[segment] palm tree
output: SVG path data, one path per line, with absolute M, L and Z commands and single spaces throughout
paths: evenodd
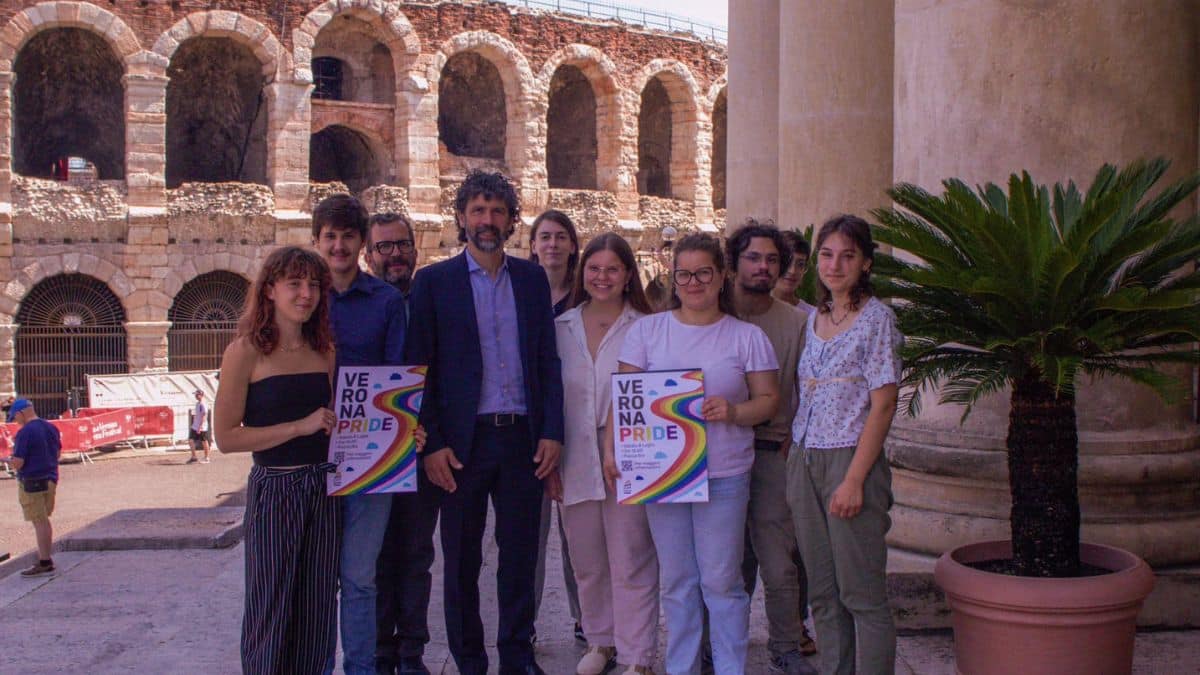
M 901 404 L 911 416 L 919 413 L 922 392 L 939 391 L 939 402 L 964 405 L 964 420 L 981 397 L 1011 387 L 1011 407 L 1007 437 L 1013 550 L 1012 573 L 1025 576 L 1072 576 L 1079 573 L 1078 450 L 1074 388 L 1080 374 L 1123 377 L 1150 387 L 1169 403 L 1188 395 L 1184 383 L 1158 369 L 1162 364 L 1198 362 L 1193 342 L 1200 341 L 1199 274 L 1195 262 L 1200 256 L 1200 217 L 1176 221 L 1169 214 L 1200 186 L 1200 175 L 1190 176 L 1150 196 L 1150 189 L 1169 167 L 1166 160 L 1135 162 L 1122 170 L 1105 164 L 1085 195 L 1072 182 L 1052 188 L 1035 184 L 1027 172 L 1009 177 L 1008 192 L 991 183 L 973 190 L 957 178 L 943 182 L 945 192 L 938 197 L 914 185 L 901 184 L 888 191 L 896 207 L 873 211 L 882 226 L 874 231 L 875 241 L 892 246 L 897 255 L 876 255 L 875 278 L 879 295 L 895 298 L 900 329 L 907 337 L 904 353 L 906 392 Z

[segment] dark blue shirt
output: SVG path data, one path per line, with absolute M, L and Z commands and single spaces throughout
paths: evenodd
M 351 285 L 343 294 L 330 289 L 330 313 L 335 342 L 337 366 L 369 366 L 402 364 L 406 322 L 406 312 L 404 299 L 400 292 L 386 282 L 359 271 Z
M 58 459 L 61 446 L 61 438 L 58 429 L 43 419 L 36 418 L 23 425 L 15 435 L 13 457 L 24 459 L 24 464 L 18 472 L 18 478 L 25 480 L 51 479 L 58 482 Z

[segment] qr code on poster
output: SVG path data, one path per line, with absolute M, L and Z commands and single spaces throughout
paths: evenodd
M 339 451 L 334 453 L 333 459 L 333 463 L 337 464 L 341 464 L 344 460 L 344 452 Z
M 632 461 L 628 460 L 623 460 L 621 463 L 620 470 L 624 472 L 633 471 L 633 465 Z

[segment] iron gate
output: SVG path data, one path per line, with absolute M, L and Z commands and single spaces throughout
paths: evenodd
M 57 417 L 68 408 L 68 391 L 86 391 L 86 376 L 128 372 L 124 310 L 119 300 L 103 282 L 84 274 L 60 274 L 42 281 L 33 288 L 22 302 L 17 314 L 18 326 L 15 335 L 15 370 L 17 395 L 32 400 L 40 415 L 49 418 Z
M 248 282 L 239 275 L 225 271 L 216 271 L 200 275 L 183 286 L 168 313 L 168 318 L 172 323 L 168 333 L 168 366 L 171 371 L 198 370 L 217 370 L 224 351 L 236 334 L 236 325 L 247 295 Z

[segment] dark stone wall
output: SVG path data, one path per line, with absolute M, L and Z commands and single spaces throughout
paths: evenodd
M 726 169 L 727 147 L 727 116 L 728 110 L 726 90 L 722 89 L 715 102 L 712 118 L 713 137 L 711 179 L 713 205 L 714 209 L 726 209 Z
M 367 138 L 352 129 L 338 125 L 332 125 L 311 136 L 309 158 L 310 180 L 324 183 L 341 181 L 355 193 L 380 182 L 379 159 Z
M 645 196 L 671 197 L 670 169 L 672 138 L 672 124 L 671 103 L 665 87 L 658 77 L 650 79 L 642 93 L 638 124 L 639 129 L 638 142 L 639 166 L 637 176 L 638 193 Z
M 579 68 L 568 65 L 558 67 L 551 81 L 547 119 L 547 166 L 549 187 L 567 189 L 597 189 L 596 163 L 598 155 L 596 110 L 596 98 L 590 83 Z
M 462 52 L 448 59 L 443 69 L 439 86 L 439 111 L 438 122 L 439 138 L 454 155 L 504 160 L 507 118 L 504 88 L 498 69 L 489 61 L 475 52 Z
M 50 29 L 35 35 L 20 52 L 14 66 L 15 82 L 13 88 L 13 168 L 16 173 L 33 177 L 52 177 L 51 164 L 59 157 L 80 156 L 95 164 L 100 179 L 123 179 L 125 174 L 124 163 L 125 139 L 124 94 L 121 82 L 123 66 L 106 42 L 94 33 L 74 28 Z
M 250 50 L 228 38 L 191 38 L 179 46 L 168 67 L 166 150 L 166 184 L 170 189 L 184 182 L 217 182 L 234 181 L 266 184 L 266 136 L 268 109 L 262 65 Z

